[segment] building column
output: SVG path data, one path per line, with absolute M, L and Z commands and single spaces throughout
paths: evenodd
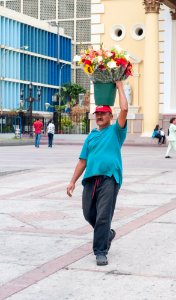
M 143 109 L 144 121 L 143 136 L 151 136 L 153 129 L 158 122 L 159 114 L 159 32 L 158 17 L 161 1 L 155 0 L 144 0 L 145 11 L 146 15 L 146 19 L 145 23 L 146 29 L 145 45 L 144 62 L 144 86 Z
M 175 82 L 176 70 L 176 62 L 175 58 L 176 48 L 176 12 L 171 12 L 172 20 L 172 38 L 171 43 L 172 41 L 171 52 L 171 87 L 170 85 L 171 91 L 170 108 L 174 110 L 176 110 L 176 86 Z

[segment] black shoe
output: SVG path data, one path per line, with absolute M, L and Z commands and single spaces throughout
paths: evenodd
M 108 261 L 106 255 L 100 254 L 96 256 L 96 261 L 98 266 L 103 266 L 108 264 Z
M 111 230 L 111 236 L 108 243 L 108 248 L 107 246 L 108 250 L 110 249 L 112 240 L 114 239 L 116 234 L 115 230 L 111 229 L 110 232 Z
M 165 156 L 165 158 L 171 158 L 171 156 Z

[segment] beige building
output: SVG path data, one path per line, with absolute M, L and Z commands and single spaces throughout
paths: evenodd
M 176 116 L 176 61 L 174 57 L 176 52 L 176 0 L 124 0 L 91 0 L 91 29 L 92 43 L 96 49 L 103 42 L 104 46 L 108 48 L 117 44 L 122 48 L 128 51 L 133 64 L 134 74 L 124 83 L 129 103 L 129 113 L 128 117 L 129 121 L 129 132 L 139 134 L 143 136 L 151 136 L 154 126 L 159 123 L 167 132 L 169 120 L 172 116 Z M 92 86 L 91 107 L 91 112 L 93 112 L 95 106 Z M 114 114 L 118 113 L 118 99 L 116 99 L 114 110 Z

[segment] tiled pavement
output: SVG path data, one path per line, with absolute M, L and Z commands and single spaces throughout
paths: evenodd
M 131 147 L 125 146 L 123 150 L 124 172 L 124 182 L 118 197 L 117 205 L 113 220 L 113 227 L 118 232 L 109 253 L 109 265 L 104 267 L 97 267 L 92 252 L 92 229 L 85 221 L 82 215 L 81 204 L 81 188 L 80 179 L 72 198 L 67 198 L 65 190 L 77 161 L 81 145 L 55 145 L 52 149 L 43 144 L 38 150 L 32 146 L 1 147 L 0 168 L 0 299 L 19 300 L 110 300 L 176 300 L 176 261 L 175 257 L 176 249 L 175 231 L 176 225 L 176 186 L 175 182 L 176 174 L 176 152 L 170 160 L 164 158 L 165 148 L 157 147 Z

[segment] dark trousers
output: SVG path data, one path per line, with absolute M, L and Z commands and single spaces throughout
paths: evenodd
M 159 134 L 158 134 L 154 137 L 158 138 L 158 143 L 159 143 L 162 144 L 160 143 L 164 144 L 165 142 L 165 136 L 166 135 L 162 136 Z
M 48 147 L 52 147 L 53 139 L 53 134 L 52 133 L 48 133 Z
M 82 200 L 83 208 L 83 213 L 85 218 L 90 224 L 94 229 L 93 246 L 93 250 L 95 255 L 100 254 L 108 254 L 108 243 L 111 238 L 111 233 L 110 231 L 111 227 L 111 223 L 115 207 L 117 195 L 118 194 L 119 186 L 116 182 L 113 176 L 112 177 L 104 176 L 95 176 L 97 177 L 92 177 L 87 180 L 84 187 Z

